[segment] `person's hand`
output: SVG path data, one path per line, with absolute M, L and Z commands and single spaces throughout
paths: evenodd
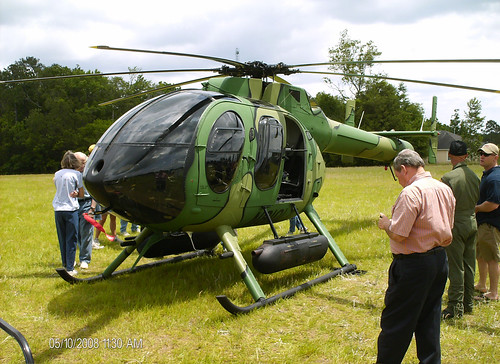
M 75 190 L 70 193 L 70 197 L 75 198 L 78 196 L 79 192 L 78 190 Z
M 380 229 L 387 230 L 387 229 L 390 225 L 390 221 L 388 217 L 385 214 L 381 213 L 379 215 L 378 226 Z

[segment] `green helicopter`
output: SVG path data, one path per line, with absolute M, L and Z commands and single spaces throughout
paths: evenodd
M 254 302 L 244 307 L 236 306 L 225 294 L 216 297 L 225 309 L 234 314 L 247 312 L 266 305 L 339 275 L 357 272 L 357 267 L 348 261 L 313 207 L 315 199 L 321 197 L 321 189 L 325 176 L 325 165 L 322 152 L 381 161 L 389 165 L 400 150 L 413 147 L 399 137 L 407 135 L 436 138 L 435 123 L 431 131 L 393 131 L 369 132 L 327 118 L 319 107 L 315 107 L 304 89 L 291 85 L 279 76 L 297 73 L 320 73 L 303 71 L 297 68 L 330 64 L 323 63 L 289 66 L 284 64 L 268 65 L 261 62 L 240 62 L 221 58 L 182 53 L 153 51 L 98 46 L 93 48 L 202 58 L 225 64 L 219 68 L 180 70 L 166 70 L 162 72 L 192 71 L 217 72 L 216 76 L 201 78 L 169 86 L 174 87 L 202 81 L 202 89 L 186 89 L 173 91 L 150 99 L 131 109 L 110 126 L 96 144 L 87 162 L 83 175 L 85 186 L 95 200 L 118 216 L 144 227 L 139 235 L 120 242 L 124 250 L 100 275 L 86 278 L 73 277 L 63 269 L 56 269 L 62 278 L 71 283 L 97 281 L 155 266 L 211 254 L 220 242 L 224 249 L 221 258 L 232 259 Z M 247 261 L 242 254 L 236 229 L 259 225 L 269 225 L 274 237 L 252 251 L 252 268 L 262 274 L 269 274 L 320 260 L 330 251 L 340 265 L 327 274 L 267 298 Z M 304 213 L 317 231 L 291 236 L 279 236 L 273 224 L 297 216 L 300 221 L 300 213 Z M 116 270 L 136 249 L 139 254 L 131 269 Z M 395 79 L 405 81 L 494 92 L 499 91 L 423 81 Z M 168 257 L 151 263 L 137 265 L 142 257 L 151 258 Z M 112 73 L 54 77 L 58 78 L 117 75 Z M 2 81 L 4 82 L 26 82 L 40 79 Z M 139 71 L 122 74 L 149 72 Z

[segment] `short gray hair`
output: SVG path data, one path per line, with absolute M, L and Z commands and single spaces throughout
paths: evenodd
M 80 163 L 86 162 L 88 158 L 86 154 L 82 152 L 75 152 L 74 154 L 76 158 L 80 161 Z
M 393 162 L 394 169 L 399 172 L 402 165 L 416 168 L 425 166 L 425 163 L 418 153 L 416 151 L 409 149 L 405 149 L 401 151 L 395 158 Z

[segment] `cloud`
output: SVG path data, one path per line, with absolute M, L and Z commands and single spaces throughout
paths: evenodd
M 410 1 L 388 0 L 360 0 L 347 3 L 328 0 L 316 0 L 317 7 L 325 13 L 331 14 L 338 19 L 343 19 L 353 24 L 372 24 L 377 23 L 400 24 L 406 24 L 415 22 L 429 17 L 440 16 L 451 14 L 470 15 L 481 12 L 495 11 L 498 12 L 499 5 L 497 0 L 478 0 L 474 1 L 464 0 L 443 0 L 439 1 L 431 0 Z
M 116 0 L 58 0 L 47 2 L 35 0 L 1 0 L 0 5 L 0 68 L 3 69 L 22 58 L 34 56 L 47 66 L 55 63 L 74 68 L 78 64 L 84 69 L 106 72 L 125 71 L 130 67 L 137 67 L 143 70 L 195 67 L 219 67 L 218 63 L 188 58 L 136 53 L 114 52 L 91 49 L 88 46 L 104 44 L 112 46 L 192 53 L 235 59 L 238 48 L 240 61 L 284 62 L 290 64 L 328 61 L 328 49 L 337 45 L 341 31 L 347 29 L 351 38 L 365 43 L 372 40 L 385 59 L 456 58 L 497 58 L 500 45 L 500 3 L 496 0 L 461 0 L 451 1 L 409 0 L 404 2 L 389 0 L 341 2 L 328 0 L 284 0 L 280 1 L 258 0 L 247 2 L 220 0 L 186 0 L 175 2 Z M 380 70 L 394 77 L 427 79 L 495 88 L 500 84 L 498 65 L 481 66 L 465 65 L 460 66 L 416 65 L 409 66 L 383 65 Z M 407 84 L 411 101 L 423 103 L 427 110 L 434 93 L 440 98 L 440 120 L 448 119 L 456 108 L 464 108 L 471 95 L 464 91 Z M 319 91 L 334 92 L 324 84 L 321 76 L 290 75 L 290 81 L 305 87 L 313 95 Z M 483 109 L 489 118 L 499 118 L 498 95 L 473 94 L 484 102 Z M 156 81 L 177 82 L 202 75 L 164 75 L 147 77 Z

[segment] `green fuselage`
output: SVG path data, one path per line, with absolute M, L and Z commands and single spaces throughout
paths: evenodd
M 293 205 L 301 212 L 318 197 L 324 177 L 325 166 L 321 153 L 334 153 L 390 162 L 400 150 L 412 147 L 409 143 L 363 131 L 326 118 L 319 108 L 311 108 L 308 96 L 303 89 L 280 83 L 266 83 L 258 79 L 226 77 L 212 79 L 204 85 L 204 89 L 178 91 L 149 100 L 130 111 L 114 123 L 97 143 L 84 172 L 84 179 L 88 190 L 98 201 L 124 218 L 147 226 L 157 231 L 213 231 L 219 226 L 243 227 L 269 223 L 266 212 L 273 222 L 289 219 L 295 214 Z

